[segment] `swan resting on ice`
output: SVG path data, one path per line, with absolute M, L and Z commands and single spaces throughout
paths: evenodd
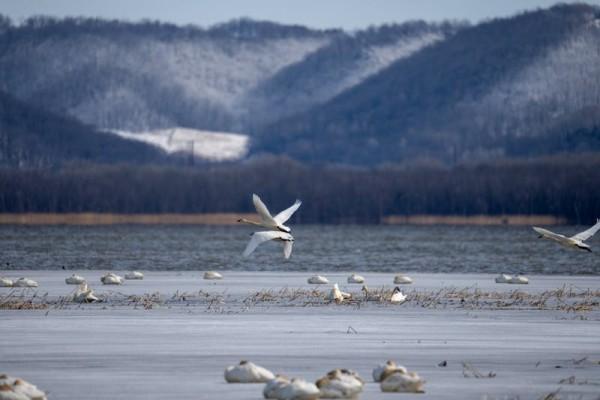
M 223 277 L 220 273 L 213 271 L 206 271 L 203 276 L 203 279 L 208 280 L 218 280 L 223 279 Z
M 393 371 L 397 370 L 404 371 L 404 373 L 407 373 L 407 369 L 402 366 L 398 365 L 392 360 L 388 360 L 385 364 L 381 364 L 374 368 L 372 372 L 372 377 L 373 375 L 374 382 L 381 382 L 382 378 L 384 374 L 389 374 Z
M 349 277 L 347 278 L 347 282 L 353 284 L 360 284 L 364 283 L 365 279 L 361 275 L 355 274 L 354 273 Z
M 511 276 L 511 275 L 506 274 L 502 274 L 495 278 L 495 282 L 497 283 L 516 284 L 528 284 L 529 282 L 528 278 L 522 275 Z
M 11 377 L 5 374 L 0 374 L 0 400 L 46 400 L 47 398 L 45 393 L 37 388 L 36 386 L 22 379 Z
M 123 278 L 113 273 L 107 273 L 107 274 L 101 277 L 100 279 L 103 284 L 108 285 L 119 285 L 123 283 Z
M 327 284 L 330 282 L 329 281 L 326 277 L 319 275 L 314 275 L 307 279 L 308 284 Z
M 403 303 L 406 299 L 406 295 L 405 295 L 401 292 L 399 287 L 395 287 L 393 291 L 389 301 L 396 304 Z
M 394 284 L 412 284 L 413 282 L 413 280 L 409 277 L 405 275 L 401 274 L 399 274 L 394 277 Z
M 339 288 L 338 284 L 336 283 L 335 283 L 329 294 L 327 298 L 327 300 L 331 301 L 335 301 L 336 303 L 340 303 L 344 301 L 345 300 L 351 299 L 352 295 L 350 293 L 342 292 Z
M 83 282 L 85 283 L 80 284 L 73 296 L 73 301 L 81 303 L 86 303 L 97 302 L 101 300 L 93 294 L 93 290 L 88 287 L 87 283 Z
M 288 233 L 284 232 L 276 231 L 262 231 L 253 233 L 251 239 L 243 253 L 243 256 L 246 257 L 253 253 L 256 248 L 261 244 L 271 240 L 281 241 L 284 244 L 283 251 L 285 259 L 289 259 L 291 255 L 294 239 L 292 235 Z
M 302 204 L 301 200 L 296 200 L 294 204 L 288 208 L 282 211 L 274 217 L 270 213 L 268 209 L 257 194 L 253 194 L 253 201 L 255 208 L 261 219 L 260 223 L 242 218 L 237 221 L 239 222 L 259 226 L 270 229 L 270 230 L 279 231 L 287 233 L 291 233 L 291 228 L 283 225 L 295 212 Z
M 289 400 L 318 400 L 320 392 L 318 387 L 314 384 L 298 378 L 292 378 L 291 380 L 283 376 L 278 376 L 267 383 L 263 391 L 263 395 L 266 399 Z
M 275 378 L 275 375 L 270 371 L 251 362 L 242 359 L 238 365 L 226 367 L 224 374 L 225 380 L 229 383 L 265 383 Z
M 124 277 L 128 280 L 141 280 L 144 278 L 144 274 L 142 272 L 136 271 L 132 271 L 124 275 Z
M 380 387 L 382 392 L 398 392 L 421 393 L 425 392 L 423 388 L 425 381 L 418 376 L 415 372 L 407 372 L 404 367 L 399 367 L 395 369 L 383 372 L 381 376 Z
M 25 278 L 23 277 L 13 282 L 13 287 L 37 287 L 39 286 L 37 282 L 31 279 Z
M 78 285 L 83 283 L 86 282 L 85 278 L 81 276 L 76 274 L 72 274 L 71 276 L 66 278 L 65 281 L 66 284 L 76 284 Z
M 583 242 L 592 237 L 600 228 L 600 219 L 597 219 L 597 223 L 588 229 L 573 236 L 569 237 L 559 234 L 552 232 L 543 228 L 533 227 L 533 229 L 539 234 L 539 238 L 542 238 L 554 241 L 566 247 L 574 248 L 584 250 L 591 252 L 591 247 Z
M 356 397 L 363 389 L 364 382 L 356 372 L 345 369 L 336 369 L 329 372 L 323 377 L 316 381 L 316 385 L 320 391 L 319 398 L 338 398 L 351 399 Z

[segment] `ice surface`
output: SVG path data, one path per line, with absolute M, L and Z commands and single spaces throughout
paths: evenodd
M 278 306 L 219 312 L 193 306 L 141 308 L 88 305 L 38 311 L 0 310 L 0 371 L 22 377 L 46 391 L 52 399 L 261 399 L 263 385 L 226 384 L 222 376 L 225 367 L 246 358 L 277 373 L 314 380 L 333 368 L 343 367 L 355 370 L 368 381 L 361 399 L 415 398 L 411 395 L 380 394 L 378 385 L 369 381 L 372 368 L 388 359 L 393 359 L 427 379 L 425 395 L 414 395 L 421 399 L 512 399 L 536 399 L 561 387 L 561 398 L 596 399 L 600 369 L 600 315 L 596 312 L 577 314 L 557 311 L 430 309 L 400 305 L 357 307 L 332 305 L 318 307 Z M 146 272 L 143 281 L 129 281 L 117 288 L 102 287 L 99 282 L 102 271 L 7 271 L 13 277 L 25 275 L 40 282 L 39 292 L 46 291 L 53 295 L 64 295 L 73 288 L 64 283 L 64 278 L 74 272 L 82 274 L 99 294 L 114 290 L 126 293 L 173 292 L 205 290 L 244 296 L 263 288 L 315 288 L 306 283 L 308 273 L 246 272 L 223 271 L 224 279 L 218 282 L 202 280 L 202 271 L 168 272 Z M 493 274 L 411 274 L 415 282 L 410 288 L 426 290 L 450 286 L 513 291 L 516 286 L 493 283 Z M 535 292 L 569 285 L 596 290 L 600 287 L 600 277 L 530 276 L 531 285 L 518 286 L 519 291 Z M 392 286 L 393 274 L 363 273 L 369 287 Z M 496 378 L 464 378 L 462 362 L 467 362 L 483 373 L 494 371 Z M 349 273 L 323 274 L 350 291 L 358 291 L 361 286 L 344 283 Z M 571 376 L 586 384 L 567 385 L 557 382 Z M 436 366 L 445 359 L 448 367 Z M 12 289 L 1 288 L 0 295 Z

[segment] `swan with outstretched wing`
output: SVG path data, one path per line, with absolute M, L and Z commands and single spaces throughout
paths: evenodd
M 563 235 L 552 232 L 543 228 L 533 227 L 534 230 L 540 235 L 539 238 L 543 238 L 554 241 L 564 246 L 584 250 L 591 252 L 592 251 L 589 245 L 582 243 L 592 237 L 600 228 L 600 219 L 597 219 L 597 223 L 588 229 L 573 236 L 567 237 Z
M 287 260 L 291 256 L 294 239 L 292 235 L 286 232 L 276 231 L 262 231 L 260 232 L 256 232 L 252 234 L 250 241 L 247 245 L 243 253 L 243 256 L 247 257 L 261 244 L 271 240 L 275 240 L 283 242 L 284 246 L 283 248 L 284 256 Z
M 282 211 L 273 217 L 266 206 L 257 194 L 253 194 L 253 203 L 257 212 L 261 218 L 260 222 L 253 221 L 242 218 L 237 221 L 240 222 L 263 227 L 272 230 L 290 233 L 292 229 L 284 225 L 285 222 L 290 219 L 293 214 L 295 213 L 302 203 L 300 200 L 296 200 L 294 204 L 288 208 Z

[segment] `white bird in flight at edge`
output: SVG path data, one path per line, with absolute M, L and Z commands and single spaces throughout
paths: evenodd
M 256 232 L 252 234 L 251 239 L 243 253 L 243 256 L 246 257 L 250 255 L 259 245 L 270 240 L 274 240 L 281 241 L 284 243 L 283 251 L 285 259 L 289 259 L 291 255 L 294 239 L 292 235 L 286 232 L 276 231 L 262 231 L 260 232 Z
M 257 212 L 261 219 L 260 223 L 242 218 L 237 221 L 240 222 L 260 226 L 271 230 L 284 232 L 289 234 L 292 229 L 284 225 L 283 225 L 303 203 L 297 199 L 293 205 L 279 213 L 274 218 L 270 213 L 268 209 L 257 194 L 253 194 L 253 202 Z
M 564 246 L 576 248 L 589 251 L 590 252 L 592 251 L 589 245 L 582 243 L 593 236 L 600 228 L 600 219 L 597 219 L 596 224 L 590 228 L 571 237 L 567 237 L 561 234 L 558 234 L 542 228 L 536 227 L 532 227 L 536 232 L 540 234 L 539 238 L 543 238 L 555 241 Z

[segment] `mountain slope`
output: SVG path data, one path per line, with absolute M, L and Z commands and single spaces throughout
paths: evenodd
M 309 54 L 302 60 L 283 68 L 272 77 L 262 82 L 246 94 L 239 102 L 241 108 L 247 110 L 247 119 L 253 124 L 264 124 L 305 110 L 313 106 L 326 102 L 344 90 L 357 84 L 399 59 L 408 57 L 423 48 L 445 38 L 465 25 L 445 23 L 441 24 L 429 24 L 419 21 L 406 23 L 399 25 L 385 25 L 377 28 L 373 27 L 353 34 L 342 34 L 335 38 L 328 44 Z
M 288 154 L 302 160 L 370 164 L 389 161 L 396 162 L 417 158 L 434 158 L 447 162 L 511 155 L 511 150 L 523 137 L 540 139 L 529 144 L 534 146 L 545 141 L 544 134 L 573 114 L 600 104 L 600 91 L 598 77 L 600 73 L 600 13 L 596 7 L 580 4 L 557 6 L 504 19 L 493 20 L 462 30 L 445 40 L 428 47 L 408 58 L 399 60 L 375 76 L 344 92 L 321 107 L 316 107 L 305 113 L 277 122 L 262 130 L 254 145 L 254 150 Z
M 16 167 L 43 167 L 54 166 L 69 161 L 90 161 L 104 163 L 126 162 L 131 163 L 154 163 L 166 159 L 166 154 L 152 146 L 124 139 L 112 134 L 100 132 L 71 118 L 60 116 L 54 114 L 22 102 L 5 93 L 0 92 L 0 165 Z
M 37 17 L 5 30 L 0 36 L 0 88 L 20 99 L 59 113 L 64 113 L 101 128 L 139 131 L 157 128 L 184 126 L 208 129 L 232 130 L 238 125 L 233 101 L 245 92 L 283 67 L 300 60 L 307 54 L 326 44 L 338 31 L 315 31 L 301 27 L 242 20 L 216 26 L 207 30 L 195 27 L 178 27 L 173 25 L 154 23 L 131 24 L 122 22 L 72 18 L 61 20 L 43 17 Z

